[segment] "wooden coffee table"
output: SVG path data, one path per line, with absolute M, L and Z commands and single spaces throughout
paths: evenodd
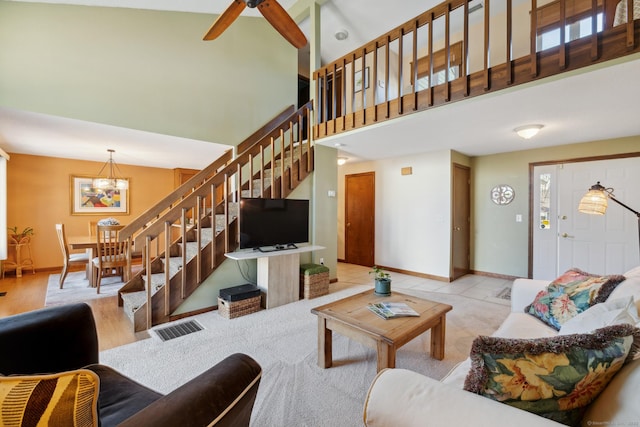
M 411 296 L 394 291 L 391 296 L 383 297 L 375 295 L 372 289 L 313 309 L 310 311 L 318 316 L 318 365 L 323 368 L 332 367 L 332 335 L 333 331 L 359 342 L 377 351 L 377 371 L 395 367 L 397 349 L 431 328 L 431 357 L 440 360 L 444 359 L 446 313 L 451 310 L 452 306 Z M 405 302 L 421 315 L 417 317 L 402 317 L 385 320 L 379 317 L 367 308 L 368 304 L 378 302 Z

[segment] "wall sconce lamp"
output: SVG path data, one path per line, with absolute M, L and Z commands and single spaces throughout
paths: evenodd
M 348 158 L 346 157 L 338 157 L 337 159 L 337 163 L 339 166 L 343 165 L 347 162 Z
M 638 232 L 639 252 L 640 250 L 640 212 L 633 209 L 616 199 L 613 193 L 614 189 L 612 188 L 606 188 L 598 181 L 595 185 L 591 186 L 588 192 L 581 198 L 578 209 L 580 212 L 588 214 L 604 215 L 608 205 L 608 199 L 610 199 L 636 215 L 638 219 Z
M 515 128 L 514 131 L 521 137 L 525 139 L 529 139 L 536 135 L 544 126 L 545 125 L 537 124 L 530 124 L 532 125 L 527 125 Z

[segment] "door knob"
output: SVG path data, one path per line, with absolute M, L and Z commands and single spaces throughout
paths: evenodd
M 574 236 L 569 235 L 565 232 L 564 234 L 563 232 L 561 236 L 564 238 L 574 238 Z
M 351 226 L 351 223 L 347 223 L 346 226 L 349 227 Z

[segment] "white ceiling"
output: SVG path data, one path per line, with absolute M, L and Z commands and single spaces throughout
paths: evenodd
M 333 146 L 339 140 L 343 145 L 338 151 L 352 160 L 375 159 L 445 149 L 453 149 L 471 156 L 626 136 L 640 135 L 637 101 L 640 97 L 640 85 L 637 78 L 640 74 L 640 56 L 636 55 L 633 60 L 587 73 L 581 71 L 568 78 L 558 79 L 552 78 L 536 84 L 526 85 L 419 113 L 376 126 L 376 133 L 367 132 L 368 128 L 337 137 L 321 139 L 318 143 Z M 172 137 L 110 126 L 0 108 L 0 147 L 8 152 L 101 161 L 107 160 L 106 148 L 116 149 L 115 160 L 119 163 L 171 168 L 203 168 L 202 159 L 222 152 L 228 147 L 208 142 Z M 323 63 L 332 61 L 355 49 L 437 4 L 440 0 L 403 0 L 399 2 L 384 0 L 322 0 L 321 41 Z M 60 3 L 220 14 L 229 6 L 230 0 L 37 0 L 41 3 Z M 537 137 L 528 141 L 520 140 L 512 129 L 528 123 L 540 123 L 546 125 Z M 336 41 L 334 32 L 345 29 L 350 34 L 346 41 Z M 246 8 L 242 16 L 261 16 L 257 10 Z M 286 10 L 295 4 L 297 0 L 279 0 Z M 299 25 L 305 33 L 309 33 L 309 23 L 305 20 Z M 389 141 L 393 141 L 393 151 L 389 150 Z

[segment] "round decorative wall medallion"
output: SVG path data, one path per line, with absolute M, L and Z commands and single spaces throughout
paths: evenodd
M 515 196 L 515 192 L 511 186 L 505 184 L 501 184 L 494 187 L 491 191 L 491 196 L 490 194 L 491 199 L 495 204 L 500 205 L 506 205 L 512 202 Z

